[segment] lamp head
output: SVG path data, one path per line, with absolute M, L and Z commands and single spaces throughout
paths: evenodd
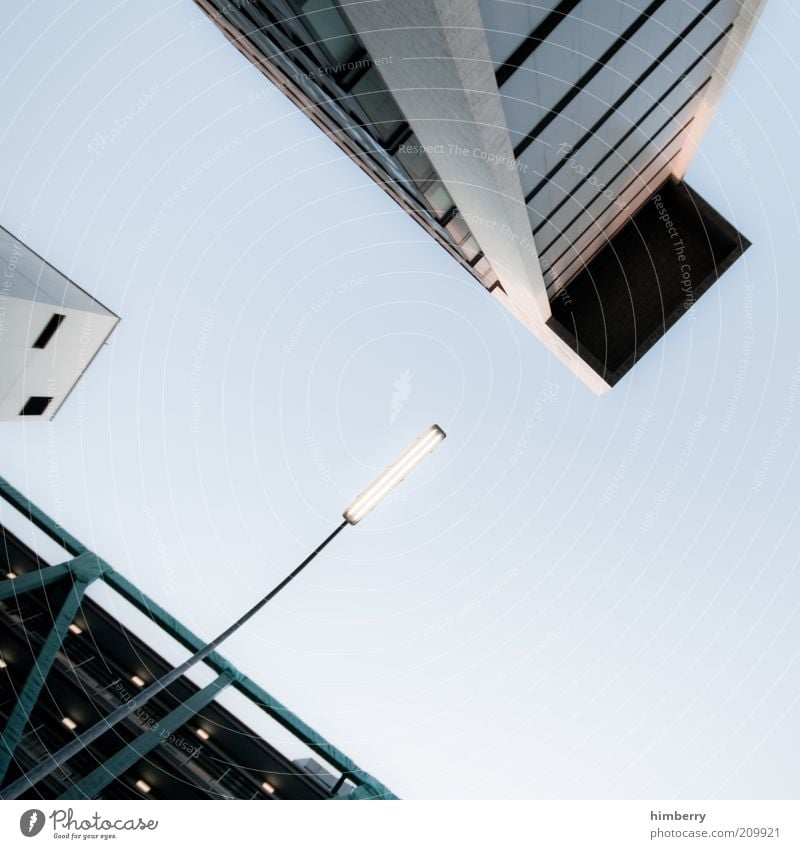
M 377 506 L 395 487 L 405 479 L 408 475 L 447 435 L 438 425 L 432 425 L 365 490 L 356 498 L 344 512 L 343 517 L 350 525 L 355 525 Z

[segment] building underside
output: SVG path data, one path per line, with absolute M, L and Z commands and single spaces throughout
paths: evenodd
M 689 284 L 695 302 L 750 243 L 684 183 L 684 177 L 766 0 L 611 0 L 601 3 L 590 0 L 404 0 L 400 2 L 342 3 L 327 0 L 195 0 L 228 39 L 437 240 L 493 298 L 504 305 L 597 394 L 608 390 L 662 337 L 683 312 L 676 308 L 676 291 Z M 679 204 L 674 213 L 692 255 L 690 281 L 669 253 L 655 248 L 649 266 L 633 258 L 612 271 L 608 257 L 631 247 L 631 222 L 643 236 L 659 192 Z M 595 304 L 590 307 L 586 286 L 593 287 Z

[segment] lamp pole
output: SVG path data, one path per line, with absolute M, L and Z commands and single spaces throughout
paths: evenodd
M 173 683 L 217 649 L 225 640 L 237 631 L 306 568 L 348 524 L 355 525 L 377 506 L 445 437 L 445 433 L 437 425 L 433 425 L 362 493 L 352 503 L 343 514 L 344 520 L 290 573 L 237 620 L 214 639 L 177 666 L 145 688 L 140 693 L 115 709 L 108 715 L 78 735 L 74 739 L 5 788 L 0 790 L 0 799 L 9 800 L 14 799 L 54 771 L 95 740 L 123 720 L 144 703 Z

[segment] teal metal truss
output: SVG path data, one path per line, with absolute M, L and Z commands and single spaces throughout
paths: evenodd
M 0 600 L 14 597 L 64 579 L 71 579 L 71 589 L 54 618 L 50 630 L 11 712 L 0 739 L 0 782 L 5 775 L 69 626 L 77 612 L 86 589 L 94 580 L 102 580 L 162 628 L 165 633 L 193 653 L 206 645 L 202 640 L 28 500 L 0 476 L 0 496 L 49 537 L 72 555 L 72 559 L 11 579 L 0 581 Z M 205 661 L 219 676 L 170 714 L 159 724 L 177 728 L 195 716 L 227 686 L 232 686 L 338 770 L 356 786 L 345 799 L 397 799 L 387 787 L 359 767 L 349 758 L 258 685 L 215 651 Z M 155 747 L 162 738 L 149 729 L 77 783 L 63 798 L 92 798 Z

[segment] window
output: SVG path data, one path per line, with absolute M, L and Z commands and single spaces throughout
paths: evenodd
M 455 244 L 459 246 L 463 255 L 471 264 L 482 251 L 463 218 L 456 209 L 454 213 L 446 222 L 445 226 L 452 238 Z
M 461 244 L 461 249 L 468 261 L 472 262 L 477 257 L 480 252 L 480 248 L 474 237 L 471 235 Z
M 292 6 L 303 16 L 306 26 L 319 43 L 320 47 L 334 65 L 340 65 L 349 61 L 360 51 L 360 47 L 347 23 L 332 0 L 292 0 Z
M 485 256 L 481 256 L 478 261 L 473 264 L 473 268 L 480 277 L 485 278 L 493 276 L 491 266 Z
M 42 414 L 46 409 L 52 400 L 52 397 L 38 396 L 30 396 L 26 402 L 20 413 L 21 416 L 37 416 Z
M 441 219 L 454 205 L 451 197 L 441 182 L 436 179 L 424 192 L 425 196 L 432 208 L 437 218 Z
M 464 220 L 457 211 L 456 214 L 445 224 L 446 228 L 450 233 L 455 243 L 459 245 L 470 235 L 469 228 Z
M 33 344 L 33 348 L 44 349 L 48 343 L 66 317 L 64 314 L 54 314 L 50 319 Z
M 413 134 L 397 148 L 396 157 L 414 182 L 421 186 L 434 176 L 433 168 L 428 157 L 416 136 Z
M 374 68 L 370 68 L 351 88 L 351 92 L 355 97 L 372 125 L 373 132 L 381 142 L 386 143 L 405 125 L 404 118 L 393 97 L 378 73 Z

